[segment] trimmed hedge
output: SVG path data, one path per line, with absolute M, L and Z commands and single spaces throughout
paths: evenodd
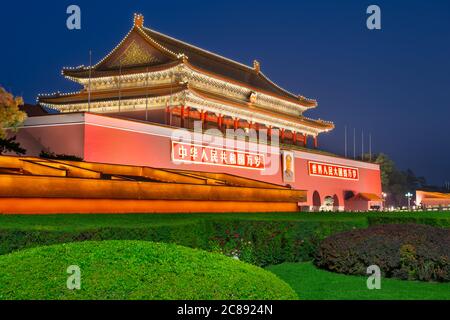
M 351 220 L 346 222 L 340 221 L 263 221 L 218 219 L 216 220 L 197 220 L 190 223 L 167 225 L 152 225 L 113 227 L 104 227 L 84 229 L 77 228 L 71 229 L 39 230 L 38 228 L 26 230 L 12 228 L 0 229 L 0 254 L 6 254 L 17 250 L 45 245 L 91 240 L 95 241 L 108 240 L 140 240 L 170 243 L 221 253 L 230 256 L 237 256 L 240 260 L 260 266 L 264 266 L 287 262 L 311 261 L 319 242 L 333 233 L 365 227 L 365 224 Z
M 392 224 L 403 224 L 407 223 L 416 224 L 421 224 L 428 225 L 436 227 L 445 228 L 450 228 L 450 220 L 447 216 L 441 217 L 442 213 L 436 212 L 434 216 L 428 215 L 424 216 L 420 215 L 414 216 L 407 215 L 403 216 L 399 215 L 385 216 L 387 215 L 373 216 L 369 216 L 368 221 L 369 225 Z
M 394 225 L 379 225 L 364 229 L 341 233 L 330 236 L 321 243 L 317 251 L 314 262 L 318 267 L 339 273 L 359 275 L 365 275 L 368 267 L 372 265 L 379 266 L 384 276 L 409 280 L 434 281 L 446 282 L 450 281 L 450 230 L 424 225 L 410 224 Z
M 17 216 L 0 216 L 0 255 L 26 248 L 47 245 L 88 240 L 140 240 L 173 243 L 193 248 L 222 253 L 229 256 L 238 256 L 240 260 L 261 266 L 273 265 L 285 262 L 296 262 L 311 261 L 320 242 L 330 235 L 349 230 L 367 228 L 370 224 L 404 222 L 414 219 L 426 224 L 450 225 L 450 212 L 441 213 L 364 214 L 348 213 L 333 214 L 327 213 L 279 213 L 257 214 L 211 214 L 171 215 L 81 215 Z
M 0 257 L 0 299 L 33 300 L 142 300 L 238 300 L 242 299 L 253 300 L 297 299 L 296 293 L 284 282 L 271 273 L 257 267 L 220 255 L 174 245 L 139 241 L 102 241 L 65 244 L 24 250 Z M 80 270 L 80 290 L 68 290 L 67 285 L 70 274 L 65 273 L 69 266 L 78 266 Z

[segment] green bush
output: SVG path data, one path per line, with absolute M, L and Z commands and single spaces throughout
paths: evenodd
M 341 233 L 330 236 L 320 244 L 315 257 L 315 263 L 318 267 L 339 273 L 359 275 L 365 275 L 368 267 L 372 265 L 379 266 L 384 276 L 409 280 L 434 281 L 446 282 L 450 281 L 450 230 L 424 225 L 409 224 L 397 225 L 379 225 L 364 229 Z
M 174 245 L 139 241 L 105 241 L 101 242 L 85 242 L 57 245 L 24 250 L 0 257 L 0 299 L 64 300 L 69 299 L 108 300 L 129 299 L 150 300 L 157 299 L 170 300 L 229 299 L 233 300 L 246 299 L 297 299 L 296 294 L 288 285 L 271 273 L 257 267 L 220 255 Z M 81 290 L 67 290 L 67 282 L 69 275 L 65 270 L 72 265 L 79 266 L 81 273 Z
M 399 215 L 395 215 L 389 216 L 390 215 L 370 216 L 368 217 L 368 221 L 369 225 L 392 224 L 403 224 L 408 223 L 417 224 L 421 224 L 444 228 L 450 228 L 450 219 L 446 216 L 442 216 L 442 213 L 436 212 L 433 216 L 429 215 L 424 215 L 420 213 L 414 216 L 407 215 L 403 216 Z
M 361 227 L 358 223 L 348 222 L 292 221 L 243 221 L 235 220 L 229 221 L 211 222 L 212 228 L 215 232 L 212 238 L 210 236 L 211 246 L 226 255 L 233 256 L 237 256 L 244 261 L 261 266 L 273 265 L 286 262 L 310 261 L 313 257 L 317 247 L 321 241 L 328 236 L 334 233 Z
M 219 252 L 228 256 L 237 256 L 240 260 L 260 266 L 266 266 L 286 262 L 310 261 L 320 241 L 333 233 L 365 227 L 365 225 L 351 220 L 347 222 L 331 221 L 277 221 L 273 220 L 261 221 L 230 219 L 209 219 L 207 220 L 197 220 L 187 223 L 174 223 L 170 225 L 147 225 L 143 223 L 142 226 L 130 225 L 125 224 L 121 227 L 90 226 L 85 228 L 60 228 L 42 229 L 38 228 L 24 229 L 23 227 L 0 229 L 0 254 L 10 253 L 17 250 L 45 245 L 91 240 L 95 241 L 108 240 L 141 240 L 159 242 L 172 243 L 208 251 Z

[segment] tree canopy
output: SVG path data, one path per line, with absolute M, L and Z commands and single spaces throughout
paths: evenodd
M 7 92 L 4 88 L 0 86 L 0 139 L 5 139 L 7 136 L 7 129 L 14 131 L 16 131 L 18 126 L 25 121 L 27 116 L 25 112 L 20 111 L 19 106 L 23 105 L 23 99 L 20 97 L 14 97 L 11 93 Z
M 406 204 L 405 194 L 408 192 L 413 192 L 419 189 L 426 187 L 426 179 L 423 177 L 417 177 L 414 172 L 410 169 L 404 171 L 397 168 L 393 160 L 386 154 L 381 153 L 371 157 L 373 163 L 380 164 L 382 187 L 384 192 L 388 194 L 387 203 L 398 206 Z M 369 161 L 369 155 L 364 155 L 364 161 Z

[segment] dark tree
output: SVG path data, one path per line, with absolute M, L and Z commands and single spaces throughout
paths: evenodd
M 16 142 L 16 136 L 13 137 L 4 139 L 0 139 L 0 154 L 3 154 L 7 152 L 13 152 L 17 154 L 18 155 L 24 155 L 26 152 L 26 150 L 20 146 L 20 143 Z
M 39 157 L 41 158 L 54 160 L 58 160 L 77 161 L 83 161 L 83 159 L 79 157 L 73 155 L 57 154 L 56 154 L 52 152 L 43 150 L 40 154 Z
M 402 206 L 407 204 L 407 200 L 405 196 L 407 192 L 414 192 L 417 190 L 425 188 L 426 184 L 426 179 L 423 177 L 417 177 L 411 169 L 407 169 L 406 171 L 402 171 L 397 168 L 393 160 L 389 158 L 386 154 L 380 153 L 380 154 L 372 156 L 372 162 L 380 165 L 383 192 L 388 193 L 387 204 L 389 205 Z M 369 161 L 369 155 L 364 155 L 364 160 Z

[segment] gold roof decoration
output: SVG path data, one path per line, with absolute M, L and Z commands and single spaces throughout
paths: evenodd
M 136 13 L 134 15 L 134 26 L 137 27 L 142 28 L 144 24 L 144 16 L 142 14 Z
M 253 69 L 254 69 L 256 73 L 260 73 L 261 71 L 261 65 L 259 61 L 258 60 L 254 60 L 253 63 Z
M 305 106 L 312 107 L 317 107 L 318 105 L 318 104 L 317 100 L 313 99 L 310 99 L 305 97 L 301 95 L 298 96 L 299 101 L 305 105 Z
M 148 65 L 152 65 L 162 63 L 159 58 L 156 57 L 146 50 L 139 44 L 134 40 L 133 40 L 129 46 L 125 49 L 123 53 L 112 62 L 111 67 L 127 66 Z
M 249 101 L 251 104 L 255 104 L 257 100 L 257 96 L 258 97 L 257 93 L 253 91 L 253 93 L 252 91 L 249 97 Z

